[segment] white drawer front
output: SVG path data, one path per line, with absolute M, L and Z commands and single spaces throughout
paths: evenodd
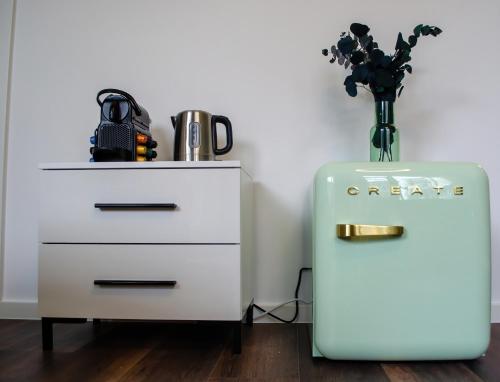
M 42 317 L 68 317 L 124 319 L 203 320 L 241 320 L 240 297 L 240 245 L 109 245 L 41 244 L 39 262 L 39 312 Z M 94 280 L 176 281 L 176 286 L 94 286 Z
M 111 170 L 42 170 L 41 175 L 40 241 L 46 243 L 240 243 L 240 169 L 115 169 Z M 165 203 L 174 203 L 178 207 L 173 210 L 102 210 L 94 207 L 96 203 L 146 204 Z

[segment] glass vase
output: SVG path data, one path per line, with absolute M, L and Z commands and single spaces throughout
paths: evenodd
M 399 132 L 394 123 L 394 113 L 393 109 L 394 103 L 393 101 L 375 101 L 375 124 L 370 131 L 370 161 L 399 161 Z

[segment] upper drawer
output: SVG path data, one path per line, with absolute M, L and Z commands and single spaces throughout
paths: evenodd
M 192 169 L 113 169 L 83 170 L 42 170 L 41 181 L 41 210 L 39 224 L 40 229 L 39 240 L 45 243 L 240 243 L 240 169 Z M 98 209 L 95 204 L 156 204 L 172 203 L 176 205 L 175 209 Z

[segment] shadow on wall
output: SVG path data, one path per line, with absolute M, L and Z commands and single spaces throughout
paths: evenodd
M 444 93 L 442 89 L 437 88 L 431 96 L 437 101 L 430 105 L 423 102 L 418 102 L 410 103 L 403 98 L 395 103 L 395 124 L 400 130 L 400 136 L 402 160 L 425 160 L 426 155 L 429 151 L 429 147 L 432 147 L 432 151 L 439 152 L 439 148 L 435 142 L 437 140 L 443 142 L 452 142 L 455 140 L 459 144 L 457 137 L 460 137 L 460 133 L 450 137 L 446 128 L 450 123 L 446 121 L 448 115 L 453 115 L 479 101 L 470 97 L 468 93 L 462 91 L 458 91 L 450 93 Z M 446 99 L 446 109 L 440 108 L 440 103 L 442 99 Z M 449 160 L 443 156 L 442 160 Z
M 400 139 L 400 149 L 401 155 L 400 160 L 404 161 L 421 159 L 423 155 L 420 147 L 431 144 L 432 138 L 429 142 L 429 137 L 433 137 L 433 122 L 436 123 L 436 114 L 434 110 L 429 108 L 425 110 L 423 108 L 413 107 L 407 111 L 408 120 L 407 118 L 408 125 L 398 117 L 398 106 L 396 103 L 395 108 L 395 126 L 399 129 Z
M 172 125 L 162 125 L 153 125 L 151 129 L 152 134 L 154 139 L 158 142 L 158 146 L 157 150 L 158 156 L 156 160 L 163 161 L 169 161 L 173 160 L 174 140 L 173 142 L 174 137 Z M 168 131 L 171 130 L 172 132 Z
M 255 170 L 255 150 L 253 145 L 241 140 L 235 140 L 233 137 L 233 141 L 234 141 L 232 150 L 225 156 L 220 158 L 222 158 L 225 160 L 240 160 L 242 165 L 247 172 L 248 170 L 249 176 L 253 177 Z M 234 136 L 234 130 L 233 133 Z M 255 188 L 255 182 L 254 185 Z
M 259 182 L 254 182 L 255 214 L 255 223 L 257 242 L 256 271 L 255 280 L 257 301 L 267 291 L 274 288 L 276 301 L 268 301 L 264 303 L 271 303 L 280 302 L 284 299 L 292 298 L 296 285 L 299 269 L 311 266 L 312 247 L 311 236 L 311 190 L 306 193 L 305 202 L 300 206 L 291 206 L 286 204 L 282 197 L 283 189 L 279 192 L 275 192 Z M 301 298 L 311 300 L 310 277 L 303 280 Z
M 331 131 L 329 135 L 332 136 L 333 144 L 332 160 L 348 160 L 352 161 L 367 160 L 368 154 L 369 130 L 373 124 L 373 100 L 371 94 L 364 91 L 355 98 L 352 98 L 346 94 L 343 85 L 335 83 L 341 79 L 335 78 L 329 81 L 330 85 L 324 89 L 323 95 L 320 99 L 322 104 L 320 109 L 323 114 L 322 119 Z
M 303 229 L 302 228 L 303 235 L 302 250 L 303 254 L 301 263 L 303 267 L 312 267 L 313 247 L 313 242 L 312 244 L 313 236 L 312 228 L 313 222 L 313 199 L 314 191 L 313 182 L 311 182 L 304 196 L 302 219 Z M 312 300 L 312 272 L 310 275 L 302 280 L 301 292 L 300 294 L 301 298 L 309 301 Z

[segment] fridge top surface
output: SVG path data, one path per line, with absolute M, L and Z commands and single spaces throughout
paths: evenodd
M 326 172 L 347 173 L 389 173 L 402 174 L 414 172 L 420 172 L 427 173 L 463 171 L 468 169 L 485 172 L 479 164 L 470 162 L 328 162 L 320 167 L 316 173 L 316 177 L 320 176 Z

